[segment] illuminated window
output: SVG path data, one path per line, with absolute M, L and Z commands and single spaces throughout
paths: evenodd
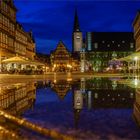
M 134 48 L 134 43 L 130 43 L 130 48 Z
M 98 43 L 94 43 L 94 48 L 97 49 L 98 47 Z
M 95 98 L 97 99 L 98 98 L 98 94 L 96 92 L 95 94 Z

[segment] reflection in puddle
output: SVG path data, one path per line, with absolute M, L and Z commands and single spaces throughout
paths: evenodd
M 0 107 L 5 110 L 6 110 L 12 114 L 15 115 L 19 114 L 19 115 L 23 113 L 23 112 L 29 108 L 31 108 L 34 102 L 35 102 L 36 96 L 36 88 L 34 84 L 35 83 L 27 83 L 29 84 L 23 83 L 17 83 L 19 84 L 4 85 L 3 84 L 0 88 L 1 93 L 0 91 Z
M 4 110 L 12 115 L 19 117 L 24 113 L 27 109 L 32 108 L 33 104 L 35 103 L 36 95 L 36 88 L 34 83 L 17 83 L 19 84 L 14 84 L 0 85 L 0 108 Z M 18 140 L 22 138 L 18 137 L 22 134 L 20 134 L 21 128 L 17 125 L 13 124 L 13 123 L 6 119 L 2 116 L 1 115 L 0 127 L 4 130 L 0 131 L 1 139 L 5 139 L 10 140 L 14 139 L 15 140 L 17 139 Z M 26 139 L 23 135 L 22 139 L 25 139 Z
M 64 134 L 73 136 L 78 139 L 118 139 L 122 138 L 129 139 L 140 139 L 140 130 L 135 123 L 140 123 L 140 98 L 138 89 L 135 94 L 135 89 L 119 83 L 114 79 L 109 80 L 104 78 L 100 78 L 88 79 L 82 78 L 78 80 L 63 80 L 53 81 L 49 80 L 43 81 L 39 81 L 36 83 L 31 82 L 29 83 L 23 83 L 8 85 L 2 85 L 0 88 L 0 107 L 5 110 L 16 116 L 21 116 L 34 123 L 46 128 L 52 129 Z M 27 134 L 24 130 L 20 131 Z M 133 115 L 136 121 L 133 121 Z M 4 126 L 1 121 L 2 126 Z
M 139 126 L 140 126 L 140 89 L 137 89 L 136 92 L 136 101 L 135 102 L 133 111 L 134 117 Z

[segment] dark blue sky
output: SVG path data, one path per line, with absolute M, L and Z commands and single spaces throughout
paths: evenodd
M 45 53 L 49 53 L 51 50 L 55 49 L 57 44 L 59 40 L 63 40 L 64 43 L 70 51 L 72 47 L 72 34 L 74 18 L 74 13 L 75 7 L 77 7 L 80 25 L 80 27 L 83 32 L 92 31 L 133 31 L 132 24 L 138 9 L 140 9 L 140 0 L 107 0 L 80 0 L 26 0 L 15 0 L 15 4 L 18 10 L 17 16 L 17 20 L 22 24 L 26 31 L 32 29 L 35 37 L 36 43 L 37 52 Z

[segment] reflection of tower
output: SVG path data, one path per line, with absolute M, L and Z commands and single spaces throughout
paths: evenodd
M 78 19 L 77 10 L 75 10 L 75 17 L 74 22 L 73 35 L 73 45 L 72 52 L 80 52 L 81 51 L 83 39 L 82 38 L 82 32 L 80 30 L 79 23 Z
M 88 91 L 88 109 L 90 110 L 92 107 L 92 91 Z
M 83 106 L 83 96 L 81 91 L 79 90 L 74 90 L 74 113 L 75 125 L 76 129 L 78 127 L 78 123 L 80 118 L 80 113 Z

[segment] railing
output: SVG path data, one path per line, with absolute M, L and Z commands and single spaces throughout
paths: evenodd
M 48 137 L 55 139 L 62 140 L 74 140 L 75 138 L 68 135 L 61 134 L 58 132 L 54 130 L 49 129 L 41 127 L 28 121 L 27 120 L 22 118 L 18 118 L 0 109 L 0 116 L 2 116 L 7 119 L 15 123 L 16 123 L 16 124 L 29 129 L 36 132 Z

